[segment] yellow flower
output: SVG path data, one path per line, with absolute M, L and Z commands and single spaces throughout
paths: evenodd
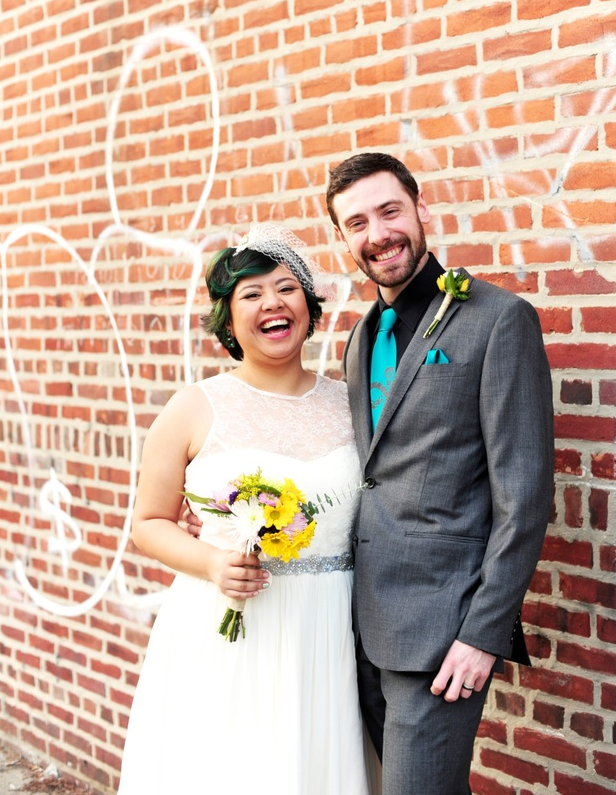
M 283 493 L 277 502 L 275 506 L 264 505 L 265 526 L 268 527 L 274 526 L 279 530 L 290 524 L 297 512 L 297 503 L 294 497 L 290 497 Z
M 265 533 L 262 537 L 260 542 L 261 550 L 269 556 L 282 559 L 285 563 L 289 562 L 291 558 L 299 558 L 299 551 L 309 546 L 314 535 L 315 527 L 315 523 L 313 520 L 305 529 L 291 538 L 283 531 L 279 531 L 275 533 Z
M 284 483 L 281 489 L 281 497 L 288 497 L 292 499 L 297 503 L 304 503 L 305 499 L 304 495 L 297 487 L 291 479 L 285 479 Z
M 281 558 L 287 563 L 291 556 L 291 541 L 288 535 L 282 531 L 274 533 L 266 533 L 261 537 L 260 545 L 263 552 L 271 557 Z
M 294 557 L 299 557 L 298 552 L 300 549 L 308 547 L 310 544 L 314 535 L 316 523 L 313 521 L 308 524 L 306 528 L 295 536 L 292 541 L 292 547 L 295 552 Z

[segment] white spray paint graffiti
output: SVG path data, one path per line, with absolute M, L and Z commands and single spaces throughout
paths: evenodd
M 189 333 L 190 327 L 189 319 L 202 269 L 201 256 L 203 250 L 214 241 L 210 235 L 195 245 L 184 237 L 177 239 L 144 232 L 122 223 L 119 213 L 113 176 L 113 148 L 116 123 L 123 92 L 132 74 L 135 64 L 163 41 L 186 47 L 199 56 L 209 75 L 211 95 L 211 112 L 213 124 L 213 141 L 208 178 L 186 233 L 194 231 L 207 200 L 214 178 L 220 138 L 220 117 L 217 84 L 208 50 L 193 32 L 179 27 L 168 27 L 155 30 L 142 38 L 135 48 L 123 73 L 112 106 L 106 142 L 106 176 L 114 223 L 102 231 L 88 263 L 55 231 L 38 224 L 24 225 L 10 234 L 0 247 L 2 282 L 2 317 L 7 363 L 21 417 L 22 431 L 28 458 L 28 469 L 34 482 L 34 445 L 30 432 L 29 419 L 15 363 L 9 330 L 8 253 L 14 243 L 33 234 L 49 238 L 67 252 L 73 261 L 86 276 L 107 314 L 119 353 L 125 388 L 130 446 L 128 507 L 119 544 L 110 569 L 93 593 L 79 604 L 63 604 L 41 593 L 29 581 L 23 559 L 16 560 L 15 571 L 18 582 L 36 604 L 54 614 L 66 616 L 78 616 L 88 611 L 102 599 L 116 579 L 120 594 L 126 602 L 150 607 L 158 603 L 160 595 L 140 596 L 131 594 L 126 587 L 122 563 L 122 557 L 128 543 L 136 485 L 137 459 L 136 423 L 127 357 L 115 317 L 107 299 L 96 279 L 95 270 L 101 251 L 108 240 L 116 236 L 137 241 L 149 249 L 187 258 L 192 264 L 192 274 L 187 293 L 184 318 L 184 373 L 187 384 L 192 382 Z M 82 535 L 78 525 L 62 507 L 62 502 L 68 509 L 71 501 L 70 491 L 58 478 L 52 466 L 47 482 L 41 488 L 40 505 L 43 514 L 52 520 L 56 533 L 49 541 L 48 550 L 61 556 L 63 572 L 67 572 L 69 555 L 78 549 L 82 541 Z M 71 531 L 73 538 L 67 538 L 65 527 Z
M 9 310 L 7 272 L 7 256 L 12 245 L 30 235 L 40 235 L 52 241 L 69 254 L 72 260 L 84 274 L 105 310 L 111 326 L 119 355 L 126 398 L 130 448 L 128 506 L 119 544 L 109 570 L 91 596 L 79 604 L 67 605 L 43 595 L 29 582 L 24 561 L 17 560 L 15 566 L 16 577 L 30 598 L 41 607 L 57 615 L 76 616 L 85 613 L 100 601 L 114 583 L 121 598 L 128 605 L 149 609 L 159 605 L 161 594 L 133 595 L 127 587 L 122 562 L 129 535 L 137 472 L 135 415 L 127 357 L 112 309 L 97 280 L 95 270 L 104 247 L 115 238 L 133 239 L 148 249 L 177 257 L 190 263 L 190 279 L 186 291 L 183 330 L 183 366 L 185 383 L 192 383 L 193 375 L 190 353 L 190 316 L 202 270 L 202 252 L 211 245 L 222 246 L 235 242 L 223 235 L 207 236 L 195 244 L 188 238 L 196 229 L 213 184 L 220 142 L 220 116 L 216 78 L 208 51 L 197 35 L 183 28 L 169 27 L 155 30 L 138 41 L 124 69 L 110 109 L 105 147 L 105 172 L 113 222 L 99 235 L 88 263 L 55 231 L 38 224 L 25 225 L 11 233 L 0 247 L 2 271 L 2 320 L 8 367 L 20 413 L 29 471 L 34 472 L 35 445 L 30 432 L 29 420 L 14 361 L 9 329 Z M 122 221 L 118 205 L 113 169 L 113 150 L 118 116 L 124 92 L 137 66 L 153 49 L 165 42 L 187 48 L 197 55 L 206 68 L 209 77 L 213 143 L 206 182 L 188 226 L 180 237 L 169 237 L 137 230 Z M 71 555 L 78 550 L 83 540 L 79 526 L 70 515 L 71 494 L 51 466 L 47 480 L 41 488 L 39 500 L 42 513 L 51 520 L 55 534 L 49 539 L 48 550 L 60 556 L 62 571 L 66 576 Z M 569 154 L 565 164 L 554 179 L 544 170 L 545 188 L 544 195 L 553 199 L 561 197 L 564 181 L 577 156 L 584 150 L 593 133 L 591 126 L 562 129 L 543 144 L 544 149 L 534 152 L 538 156 L 567 147 Z M 354 288 L 343 259 L 336 251 L 338 294 L 320 350 L 319 371 L 324 371 L 337 321 Z M 291 83 L 283 66 L 279 65 L 275 72 L 275 86 L 280 120 L 285 132 L 293 133 Z M 473 144 L 489 179 L 507 197 L 507 190 L 501 169 L 502 160 L 490 141 Z M 285 141 L 284 161 L 297 161 L 307 187 L 313 186 L 309 172 L 303 165 L 299 138 Z M 607 88 L 596 92 L 591 113 L 611 111 L 616 105 L 616 90 Z M 592 258 L 587 246 L 576 235 L 576 223 L 561 200 L 559 204 L 567 226 L 577 241 L 580 260 L 589 262 Z M 317 197 L 312 197 L 312 211 L 321 221 L 326 240 L 333 240 L 331 222 L 322 212 Z M 400 144 L 421 143 L 412 124 L 400 122 Z M 616 50 L 613 39 L 606 40 L 606 74 L 616 75 Z M 514 262 L 522 279 L 524 262 L 521 245 L 513 242 Z M 515 231 L 513 210 L 505 206 L 501 210 L 507 231 Z M 457 117 L 461 132 L 471 132 L 463 113 Z M 477 101 L 482 97 L 483 76 L 478 76 L 475 87 Z M 455 101 L 451 86 L 447 84 L 445 101 Z M 405 102 L 408 109 L 413 88 L 409 80 Z M 447 248 L 435 249 L 438 256 L 445 262 Z M 443 231 L 436 216 L 435 238 Z M 283 171 L 281 190 L 283 195 L 288 171 Z M 409 48 L 411 43 L 409 22 L 405 27 Z M 425 167 L 438 167 L 435 159 Z M 453 186 L 449 186 L 453 200 Z

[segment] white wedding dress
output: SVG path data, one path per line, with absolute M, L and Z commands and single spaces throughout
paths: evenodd
M 352 522 L 359 494 L 360 472 L 349 413 L 346 385 L 323 377 L 301 398 L 260 392 L 227 373 L 198 383 L 213 410 L 214 423 L 203 448 L 186 469 L 186 491 L 209 497 L 240 474 L 262 469 L 264 479 L 291 477 L 308 499 L 347 494 L 318 516 L 313 542 L 282 574 L 272 561 L 271 587 L 247 602 L 244 613 L 245 635 L 232 644 L 216 632 L 228 603 L 213 583 L 178 573 L 165 598 L 155 622 L 132 708 L 124 752 L 119 795 L 367 795 L 362 726 L 358 702 L 351 613 L 352 572 L 349 567 Z M 224 520 L 202 512 L 205 524 L 200 539 L 222 547 L 230 546 L 224 531 Z

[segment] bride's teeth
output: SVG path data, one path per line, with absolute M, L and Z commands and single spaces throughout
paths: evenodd
M 265 330 L 270 328 L 282 326 L 288 326 L 288 321 L 280 319 L 281 320 L 275 320 L 267 321 L 262 324 L 261 328 Z

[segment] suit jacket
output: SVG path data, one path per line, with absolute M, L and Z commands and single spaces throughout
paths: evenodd
M 427 340 L 422 336 L 444 296 L 436 296 L 401 360 L 374 435 L 372 431 L 369 392 L 370 328 L 376 324 L 377 304 L 354 326 L 345 351 L 344 363 L 359 454 L 365 479 L 355 530 L 354 621 L 369 659 L 377 666 L 391 670 L 437 671 L 454 638 L 503 658 L 529 663 L 520 622 L 522 601 L 540 554 L 553 498 L 553 417 L 551 379 L 536 311 L 526 300 L 471 276 L 470 299 L 464 302 L 453 301 L 441 323 Z M 424 364 L 430 348 L 443 350 L 450 364 Z

